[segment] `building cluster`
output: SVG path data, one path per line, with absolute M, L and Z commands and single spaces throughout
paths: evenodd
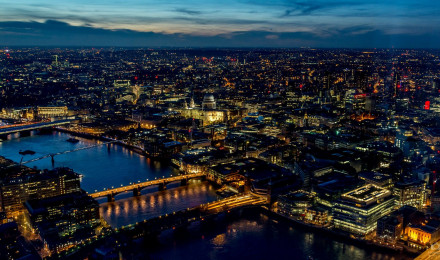
M 2 220 L 0 224 L 0 240 L 5 242 L 4 247 L 0 247 L 0 254 L 12 259 L 18 259 L 17 255 L 26 256 L 38 256 L 36 250 L 44 257 L 70 248 L 85 240 L 90 239 L 98 235 L 103 226 L 100 218 L 98 202 L 86 194 L 80 187 L 80 175 L 67 168 L 56 168 L 52 170 L 37 170 L 23 166 L 4 158 L 0 156 L 0 216 Z M 28 234 L 26 238 L 33 241 L 26 242 L 21 233 Z
M 366 239 L 390 245 L 424 249 L 439 240 L 439 231 L 440 193 L 436 184 L 440 170 L 440 123 L 438 119 L 440 110 L 440 52 L 436 50 L 403 50 L 395 49 L 349 50 L 340 49 L 244 50 L 179 49 L 173 50 L 89 49 L 24 49 L 10 50 L 8 57 L 0 57 L 0 90 L 2 97 L 0 118 L 18 123 L 60 118 L 72 118 L 72 123 L 63 130 L 115 139 L 152 158 L 169 160 L 183 173 L 204 172 L 210 180 L 234 192 L 248 191 L 269 197 L 276 212 L 298 221 L 335 232 L 342 232 L 358 239 Z M 25 207 L 23 203 L 31 197 L 32 189 L 21 182 L 11 183 L 12 179 L 8 179 L 1 185 L 14 187 L 8 191 L 2 189 L 2 209 Z M 47 197 L 79 192 L 68 185 L 65 177 L 51 178 L 49 173 L 40 173 L 42 182 L 51 182 Z M 51 200 L 25 204 L 31 219 L 36 218 L 28 210 L 57 202 Z M 28 198 L 13 194 L 25 188 Z M 46 200 L 45 195 L 36 199 Z

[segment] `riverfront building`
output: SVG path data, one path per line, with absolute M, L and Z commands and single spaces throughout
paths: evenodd
M 67 106 L 63 106 L 61 107 L 38 107 L 37 109 L 37 113 L 39 117 L 44 118 L 63 117 L 67 116 L 68 112 L 68 110 Z
M 58 252 L 75 245 L 79 241 L 95 235 L 95 228 L 100 225 L 99 203 L 89 196 L 84 192 L 78 192 L 42 199 L 32 200 L 25 202 L 27 220 L 32 224 L 31 228 L 39 234 L 47 248 L 52 252 Z
M 388 214 L 393 210 L 394 202 L 394 198 L 392 195 L 391 191 L 372 184 L 369 184 L 353 190 L 342 195 L 340 200 L 337 201 L 333 209 L 334 224 L 336 228 L 346 231 L 359 236 L 364 236 L 372 232 L 376 229 L 378 219 Z
M 405 233 L 408 237 L 408 245 L 415 248 L 420 249 L 424 249 L 426 245 L 431 245 L 439 240 L 440 240 L 440 222 L 435 220 L 429 220 L 418 224 L 414 224 L 410 223 L 405 229 Z
M 5 178 L 0 180 L 0 208 L 9 215 L 16 213 L 23 210 L 23 204 L 30 199 L 41 199 L 80 191 L 80 176 L 72 170 L 68 168 L 58 168 L 49 171 L 45 170 L 40 172 L 30 172 L 14 178 Z

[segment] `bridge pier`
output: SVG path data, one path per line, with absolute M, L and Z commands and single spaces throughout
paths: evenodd
M 23 131 L 19 132 L 20 137 L 27 137 L 31 135 L 31 131 L 29 130 L 27 131 Z
M 166 184 L 167 183 L 160 183 L 158 189 L 159 191 L 163 191 L 167 189 Z
M 3 140 L 8 140 L 8 134 L 2 134 L 1 136 L 0 134 L 0 139 Z
M 108 194 L 107 197 L 107 201 L 110 202 L 114 202 L 115 200 L 114 194 Z
M 141 192 L 139 188 L 135 188 L 134 190 L 133 188 L 133 196 L 135 196 L 136 197 L 141 195 Z
M 37 131 L 41 134 L 49 134 L 53 132 L 53 128 L 52 127 L 48 127 L 46 128 L 42 128 Z
M 55 164 L 54 155 L 50 155 L 52 164 L 52 166 L 53 168 Z
M 188 179 L 182 179 L 181 182 L 181 186 L 184 186 L 188 184 Z

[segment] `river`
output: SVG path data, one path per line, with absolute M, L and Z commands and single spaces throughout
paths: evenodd
M 316 259 L 409 259 L 405 256 L 392 253 L 384 253 L 321 234 L 314 233 L 301 226 L 293 226 L 288 222 L 274 219 L 263 213 L 245 214 L 238 218 L 224 220 L 217 222 L 208 229 L 201 227 L 196 223 L 181 234 L 176 234 L 171 230 L 162 233 L 157 244 L 152 246 L 143 245 L 133 250 L 133 258 L 168 259 Z M 174 170 L 166 163 L 152 161 L 121 146 L 113 144 L 108 148 L 104 145 L 56 156 L 55 167 L 62 166 L 69 167 L 83 175 L 81 187 L 89 192 L 123 184 L 172 175 Z M 118 227 L 161 215 L 188 208 L 217 199 L 214 188 L 208 183 L 194 180 L 184 187 L 177 183 L 168 185 L 168 190 L 158 191 L 156 186 L 144 189 L 140 197 L 133 197 L 128 193 L 118 195 L 115 202 L 107 203 L 104 199 L 100 200 L 101 205 L 100 212 L 110 225 Z M 73 144 L 66 141 L 71 135 L 54 131 L 52 134 L 38 135 L 34 133 L 28 137 L 19 138 L 16 134 L 9 139 L 0 143 L 0 155 L 18 162 L 23 158 L 18 152 L 22 150 L 33 150 L 37 154 L 24 156 L 23 161 L 53 153 L 94 145 L 99 141 L 80 138 L 78 143 Z M 50 157 L 29 164 L 29 167 L 52 168 Z
M 143 181 L 150 179 L 166 177 L 171 175 L 173 170 L 170 166 L 162 162 L 151 160 L 117 144 L 109 144 L 109 148 L 105 145 L 92 147 L 92 148 L 55 156 L 55 167 L 59 167 L 63 166 L 71 168 L 75 171 L 83 175 L 81 187 L 88 192 L 124 185 L 134 182 Z M 49 154 L 60 152 L 73 150 L 78 148 L 96 145 L 100 141 L 74 137 L 80 141 L 77 143 L 72 143 L 65 141 L 72 136 L 66 133 L 56 132 L 50 134 L 38 135 L 32 132 L 33 136 L 18 138 L 18 133 L 6 141 L 0 142 L 0 155 L 12 160 L 19 162 L 23 157 L 19 153 L 20 150 L 31 150 L 37 152 L 33 155 L 25 155 L 22 161 L 26 161 Z M 52 169 L 51 157 L 27 164 L 30 168 L 35 166 L 41 169 Z

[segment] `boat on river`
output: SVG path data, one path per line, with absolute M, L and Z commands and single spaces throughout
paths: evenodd
M 19 154 L 22 155 L 33 155 L 37 152 L 30 150 L 21 151 L 20 149 Z

